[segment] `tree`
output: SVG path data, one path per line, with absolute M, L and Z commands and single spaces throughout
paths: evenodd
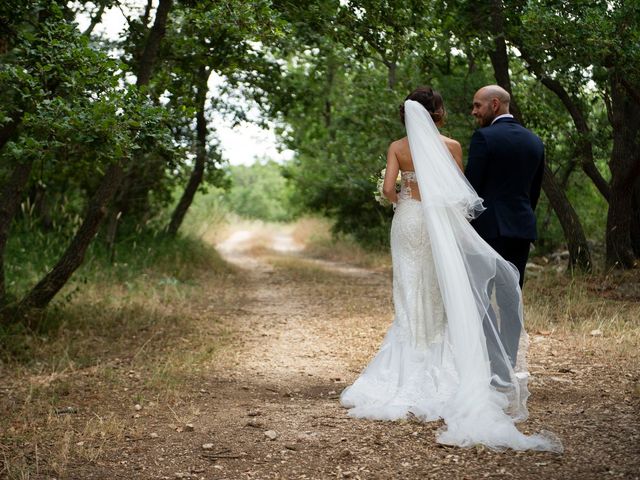
M 591 271 L 592 265 L 590 250 L 580 220 L 564 192 L 560 189 L 554 175 L 546 164 L 542 184 L 542 188 L 554 209 L 562 226 L 569 249 L 569 264 L 571 268 L 576 267 L 585 272 Z M 525 124 L 517 99 L 513 94 L 509 68 L 509 59 L 505 37 L 504 13 L 501 0 L 491 0 L 491 22 L 490 31 L 493 36 L 494 48 L 489 51 L 490 58 L 497 84 L 509 92 L 512 97 L 510 107 L 510 111 L 520 123 Z
M 206 99 L 208 88 L 208 81 L 211 71 L 207 66 L 201 66 L 198 77 L 198 82 L 196 88 L 196 106 L 197 110 L 196 117 L 196 147 L 195 164 L 187 185 L 178 203 L 173 212 L 167 231 L 170 235 L 175 236 L 200 185 L 204 176 L 207 152 L 207 122 L 205 114 L 206 103 Z
M 118 102 L 113 97 L 106 109 L 101 109 L 102 116 L 94 115 L 91 135 L 96 135 L 96 119 L 101 118 L 99 124 L 103 138 L 115 156 L 108 160 L 104 174 L 96 190 L 89 201 L 82 223 L 74 235 L 67 248 L 54 266 L 25 296 L 18 304 L 17 311 L 19 316 L 27 315 L 26 324 L 33 327 L 37 326 L 36 317 L 30 314 L 32 309 L 44 309 L 83 262 L 86 251 L 106 214 L 108 206 L 124 176 L 124 168 L 128 160 L 136 150 L 156 149 L 163 144 L 157 140 L 162 137 L 164 117 L 162 111 L 157 107 L 150 105 L 144 97 L 140 98 L 133 88 L 127 95 L 122 95 Z M 164 146 L 171 149 L 171 138 L 165 133 Z M 81 122 L 83 118 L 74 117 L 74 123 Z M 118 110 L 123 110 L 119 115 Z
M 176 234 L 191 203 L 205 176 L 209 183 L 220 184 L 223 180 L 223 173 L 220 168 L 221 158 L 217 144 L 210 141 L 207 110 L 227 108 L 219 99 L 213 98 L 207 102 L 208 78 L 214 73 L 219 76 L 232 77 L 238 71 L 255 69 L 255 48 L 251 41 L 272 36 L 273 16 L 267 5 L 259 2 L 252 5 L 250 11 L 244 3 L 200 2 L 193 7 L 178 9 L 168 36 L 165 64 L 167 68 L 158 74 L 157 83 L 171 93 L 167 106 L 176 112 L 195 111 L 195 136 L 190 123 L 175 129 L 180 141 L 194 146 L 195 161 L 182 195 L 172 214 L 167 230 L 172 235 Z
M 150 29 L 147 25 L 150 13 L 150 2 L 142 17 L 138 22 L 130 22 L 128 34 L 123 46 L 128 55 L 124 60 L 130 67 L 136 77 L 136 86 L 146 93 L 152 91 L 151 95 L 157 99 L 159 92 L 153 93 L 153 86 L 150 86 L 152 75 L 159 61 L 160 48 L 166 33 L 169 20 L 169 15 L 173 6 L 173 0 L 160 0 L 153 24 Z M 155 173 L 154 178 L 158 177 L 164 166 L 164 159 L 151 156 L 144 157 L 139 154 L 126 170 L 125 176 L 118 190 L 109 218 L 107 230 L 107 240 L 113 255 L 119 219 L 133 208 L 145 213 L 149 210 L 147 195 L 150 188 L 148 177 L 150 172 Z
M 459 2 L 454 5 L 443 3 L 440 8 L 447 12 L 449 20 L 447 24 L 454 36 L 461 38 L 467 55 L 473 58 L 476 65 L 485 54 L 488 58 L 493 72 L 494 82 L 501 86 L 511 94 L 510 112 L 524 125 L 526 117 L 520 106 L 518 90 L 527 90 L 528 95 L 532 91 L 525 88 L 529 80 L 519 75 L 516 90 L 513 86 L 511 64 L 518 61 L 509 51 L 507 32 L 511 32 L 511 25 L 519 19 L 518 1 L 506 2 L 499 0 L 493 0 L 479 4 L 475 2 Z M 545 168 L 542 188 L 560 223 L 569 249 L 569 265 L 588 272 L 591 268 L 591 258 L 588 244 L 579 218 L 564 191 L 560 188 L 553 172 L 547 164 Z M 573 169 L 569 168 L 565 170 L 569 175 Z
M 8 4 L 0 15 L 7 20 L 2 40 L 5 48 L 0 79 L 4 85 L 2 107 L 4 119 L 0 135 L 0 150 L 3 168 L 10 172 L 5 179 L 0 200 L 0 305 L 6 302 L 6 290 L 4 276 L 4 252 L 10 228 L 30 176 L 33 165 L 40 152 L 46 153 L 51 144 L 47 139 L 39 143 L 37 139 L 22 134 L 24 130 L 46 128 L 40 121 L 64 109 L 60 97 L 72 98 L 90 88 L 101 88 L 111 79 L 105 70 L 106 58 L 98 59 L 93 51 L 87 48 L 86 42 L 76 37 L 73 26 L 64 21 L 63 10 L 53 2 L 44 2 L 40 10 Z M 51 46 L 48 38 L 57 38 L 57 44 Z M 95 83 L 91 83 L 92 79 L 84 76 L 92 75 Z
M 145 13 L 141 19 L 133 21 L 124 45 L 126 60 L 144 88 L 156 101 L 165 103 L 173 112 L 177 120 L 173 126 L 177 142 L 200 153 L 193 168 L 188 158 L 174 159 L 175 163 L 169 164 L 162 158 L 151 156 L 137 158 L 128 172 L 116 199 L 116 205 L 111 214 L 108 242 L 113 245 L 118 219 L 122 216 L 137 224 L 144 223 L 170 201 L 172 189 L 186 171 L 190 170 L 184 194 L 172 216 L 168 231 L 172 232 L 177 230 L 203 178 L 213 182 L 222 178 L 222 173 L 215 171 L 221 157 L 214 142 L 207 141 L 206 111 L 212 107 L 224 108 L 220 101 L 213 99 L 203 105 L 194 99 L 206 98 L 207 92 L 202 89 L 201 70 L 205 69 L 210 74 L 232 76 L 236 70 L 254 69 L 255 51 L 253 44 L 274 34 L 274 18 L 268 2 L 259 0 L 250 3 L 238 1 L 221 3 L 212 1 L 192 2 L 176 2 L 169 17 L 166 10 L 161 12 L 159 7 L 153 28 L 147 33 Z M 145 60 L 146 54 L 150 49 L 155 53 L 155 69 L 152 75 Z M 197 119 L 200 115 L 202 121 L 199 126 Z M 206 141 L 205 151 L 200 145 Z
M 27 7 L 12 18 L 11 33 L 0 74 L 4 86 L 2 107 L 6 123 L 11 120 L 7 113 L 20 112 L 21 120 L 13 135 L 0 150 L 0 171 L 9 173 L 2 176 L 3 205 L 10 205 L 2 209 L 0 254 L 4 252 L 9 229 L 34 164 L 54 170 L 68 169 L 84 179 L 92 199 L 87 203 L 82 224 L 74 234 L 68 247 L 52 270 L 18 303 L 17 312 L 26 313 L 32 308 L 44 308 L 78 267 L 101 222 L 106 207 L 118 182 L 125 162 L 136 149 L 155 149 L 161 144 L 171 149 L 172 145 L 163 134 L 164 113 L 145 99 L 120 86 L 119 65 L 102 53 L 90 48 L 88 41 L 67 18 L 66 9 L 51 1 L 42 1 L 35 10 L 37 16 Z M 7 293 L 2 282 L 1 303 L 7 304 Z M 5 308 L 5 317 L 9 317 L 12 309 Z
M 633 2 L 603 0 L 594 2 L 528 2 L 526 6 L 516 2 L 509 3 L 521 7 L 521 13 L 510 32 L 530 69 L 544 85 L 558 95 L 569 112 L 580 135 L 580 146 L 583 168 L 609 202 L 606 232 L 607 265 L 628 268 L 635 266 L 638 247 L 634 253 L 634 245 L 640 245 L 640 228 L 638 215 L 634 215 L 634 187 L 640 180 L 639 154 L 640 140 L 638 136 L 639 120 L 637 113 L 640 105 L 640 69 L 636 60 L 640 54 L 640 6 Z M 583 107 L 586 103 L 579 97 L 586 97 L 594 85 L 597 89 L 606 108 L 612 135 L 612 143 L 608 165 L 611 179 L 608 186 L 592 160 L 590 145 L 594 136 L 590 133 Z

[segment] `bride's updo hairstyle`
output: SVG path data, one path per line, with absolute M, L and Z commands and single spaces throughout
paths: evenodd
M 442 96 L 430 87 L 423 87 L 425 86 L 417 88 L 405 98 L 405 101 L 412 100 L 419 102 L 429 113 L 436 125 L 444 119 L 444 108 Z M 400 108 L 400 118 L 404 126 L 405 122 L 404 101 Z

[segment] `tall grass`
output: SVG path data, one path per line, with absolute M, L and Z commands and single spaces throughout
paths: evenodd
M 564 271 L 559 271 L 551 267 L 530 275 L 526 281 L 524 291 L 525 323 L 528 330 L 533 333 L 557 333 L 574 336 L 585 341 L 602 337 L 609 341 L 600 343 L 624 353 L 630 347 L 637 348 L 640 344 L 640 279 L 636 271 L 588 275 L 573 275 Z
M 218 230 L 223 226 L 228 223 L 231 210 L 225 200 L 225 191 L 217 187 L 208 187 L 207 192 L 197 194 L 189 210 L 181 228 L 183 234 L 202 239 L 209 240 L 207 236 Z
M 123 234 L 119 238 L 113 252 L 99 236 L 89 247 L 84 262 L 45 312 L 38 332 L 26 332 L 18 321 L 0 327 L 0 358 L 18 357 L 26 360 L 38 357 L 36 351 L 54 337 L 61 341 L 71 329 L 81 332 L 99 331 L 110 336 L 109 331 L 127 332 L 159 319 L 164 315 L 156 315 L 161 304 L 168 301 L 179 302 L 199 295 L 199 280 L 204 275 L 223 278 L 232 275 L 232 269 L 222 259 L 212 245 L 203 239 L 198 230 L 210 231 L 223 224 L 225 216 L 215 197 L 211 195 L 197 200 L 189 214 L 183 232 L 173 239 L 161 232 L 150 230 Z M 7 246 L 5 265 L 9 296 L 19 299 L 54 265 L 70 240 L 69 235 L 59 231 L 46 233 L 27 222 L 16 224 Z

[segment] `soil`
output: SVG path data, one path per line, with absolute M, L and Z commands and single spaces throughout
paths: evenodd
M 367 269 L 306 257 L 292 239 L 282 235 L 273 238 L 273 248 L 252 248 L 250 232 L 237 232 L 219 246 L 224 257 L 238 268 L 237 302 L 216 301 L 222 293 L 212 288 L 210 303 L 202 306 L 201 314 L 216 317 L 228 340 L 211 358 L 194 369 L 171 400 L 141 400 L 136 411 L 130 392 L 135 389 L 137 373 L 131 374 L 126 360 L 114 367 L 114 375 L 122 375 L 130 389 L 109 392 L 92 382 L 90 372 L 77 371 L 75 384 L 86 390 L 68 394 L 65 401 L 79 410 L 68 412 L 70 428 L 92 415 L 113 415 L 125 424 L 121 434 L 113 435 L 101 444 L 102 453 L 93 461 L 71 455 L 65 472 L 59 478 L 88 479 L 333 479 L 480 479 L 484 478 L 567 479 L 640 478 L 640 396 L 637 352 L 621 355 L 599 346 L 608 338 L 581 339 L 565 333 L 530 332 L 529 368 L 532 374 L 529 404 L 530 418 L 519 427 L 528 434 L 547 429 L 559 435 L 565 447 L 564 454 L 537 452 L 492 451 L 482 447 L 466 448 L 445 447 L 434 442 L 440 422 L 422 423 L 413 419 L 393 422 L 353 420 L 338 403 L 339 392 L 353 381 L 376 351 L 392 318 L 391 277 L 389 269 Z M 40 474 L 30 478 L 53 478 L 54 474 Z

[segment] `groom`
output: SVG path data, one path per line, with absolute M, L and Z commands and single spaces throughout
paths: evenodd
M 479 89 L 474 96 L 472 113 L 480 127 L 472 135 L 465 175 L 479 196 L 483 198 L 486 209 L 473 223 L 475 229 L 501 256 L 515 265 L 520 274 L 519 286 L 523 286 L 525 266 L 528 258 L 530 243 L 537 238 L 535 208 L 539 198 L 544 167 L 544 147 L 540 138 L 519 124 L 509 112 L 510 94 L 496 84 Z
M 531 242 L 537 238 L 535 208 L 539 198 L 544 168 L 544 147 L 540 138 L 519 124 L 509 112 L 510 94 L 498 85 L 489 85 L 478 90 L 474 96 L 472 113 L 480 127 L 474 133 L 471 140 L 465 175 L 478 194 L 484 201 L 485 211 L 471 223 L 480 236 L 505 259 L 514 264 L 519 273 L 519 285 L 523 286 L 525 269 Z M 501 310 L 500 315 L 505 321 L 500 321 L 500 334 L 502 342 L 513 364 L 516 358 L 520 333 L 519 322 L 508 322 L 515 313 Z M 501 298 L 497 298 L 499 307 Z

